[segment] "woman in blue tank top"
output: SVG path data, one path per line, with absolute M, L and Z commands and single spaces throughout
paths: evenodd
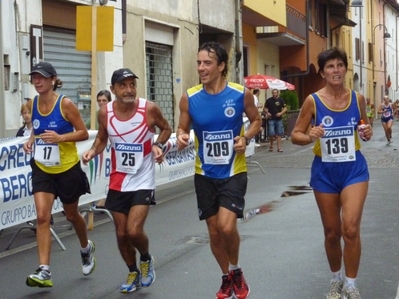
M 293 144 L 306 145 L 315 142 L 314 149 L 315 156 L 311 171 L 311 183 L 320 213 L 325 236 L 325 249 L 332 276 L 327 299 L 340 298 L 361 298 L 356 283 L 361 254 L 360 225 L 364 204 L 368 190 L 369 175 L 366 161 L 360 151 L 360 145 L 358 132 L 358 124 L 363 120 L 365 124 L 362 128 L 361 135 L 363 140 L 370 140 L 372 133 L 366 111 L 366 102 L 363 96 L 349 89 L 344 86 L 348 64 L 346 53 L 338 48 L 333 48 L 319 54 L 318 58 L 319 72 L 325 83 L 324 87 L 306 98 L 291 136 Z M 340 247 L 342 238 L 344 242 L 344 248 Z M 341 273 L 342 262 L 344 266 L 344 273 Z
M 392 105 L 389 101 L 389 97 L 388 96 L 384 96 L 383 103 L 379 106 L 378 113 L 379 114 L 381 114 L 381 119 L 382 125 L 384 129 L 385 135 L 387 139 L 387 145 L 389 145 L 393 142 L 391 141 L 392 135 L 393 115 L 393 109 Z

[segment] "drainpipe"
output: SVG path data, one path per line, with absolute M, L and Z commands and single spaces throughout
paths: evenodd
M 122 43 L 124 44 L 126 42 L 127 36 L 126 26 L 127 22 L 127 15 L 126 0 L 122 0 L 122 19 Z
M 360 46 L 359 44 L 360 52 L 360 65 L 359 63 L 360 71 L 360 89 L 363 90 L 363 77 L 362 75 L 363 71 L 362 67 L 363 63 L 363 51 L 364 53 L 362 38 L 362 7 L 359 7 L 359 40 Z M 363 92 L 364 94 L 364 91 Z
M 306 76 L 310 73 L 310 69 L 309 56 L 310 56 L 309 51 L 309 23 L 310 25 L 309 18 L 309 0 L 306 0 L 306 44 L 306 62 L 307 68 L 306 72 L 297 73 L 286 75 L 281 77 L 281 79 L 284 79 L 294 77 L 301 77 Z
M 396 87 L 396 91 L 398 91 L 399 89 L 399 68 L 398 70 L 399 64 L 399 40 L 398 42 L 399 36 L 398 28 L 399 24 L 398 23 L 399 13 L 396 17 L 396 52 L 396 82 L 397 86 Z
M 242 62 L 240 63 L 242 56 L 242 49 L 243 45 L 242 34 L 242 10 L 241 8 L 242 4 L 242 0 L 236 0 L 235 3 L 235 56 L 236 82 L 242 83 L 243 77 L 243 70 L 242 66 Z
M 387 82 L 387 75 L 386 58 L 386 44 L 387 42 L 385 38 L 383 40 L 384 42 L 383 47 L 384 53 L 383 53 L 384 71 L 384 83 L 385 95 L 388 95 L 389 93 L 389 89 L 388 89 L 386 84 Z M 385 10 L 386 2 L 384 2 L 383 7 L 383 14 L 384 34 L 385 32 L 386 25 L 385 16 Z
M 5 106 L 5 102 L 4 81 L 4 71 L 0 71 L 0 109 L 1 113 L 0 122 L 0 137 L 2 138 L 6 136 L 5 119 L 5 112 L 6 114 Z M 1 23 L 4 19 L 2 16 L 2 1 L 0 1 L 0 66 L 2 70 L 4 66 L 3 41 L 3 28 L 6 28 Z

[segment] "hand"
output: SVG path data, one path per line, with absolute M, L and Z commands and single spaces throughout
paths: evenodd
M 321 125 L 312 127 L 309 132 L 308 135 L 310 137 L 310 141 L 313 142 L 322 137 L 323 137 L 325 132 L 322 123 Z
M 163 161 L 164 156 L 163 154 L 163 150 L 155 144 L 153 144 L 152 149 L 153 156 L 155 161 L 159 164 L 161 164 Z
M 31 154 L 33 151 L 32 143 L 29 139 L 29 141 L 23 144 L 23 150 L 24 150 L 26 154 Z
M 183 149 L 187 146 L 188 146 L 188 142 L 190 137 L 189 134 L 185 133 L 182 133 L 177 136 L 177 142 L 178 150 L 182 150 Z
M 40 138 L 46 143 L 57 143 L 62 142 L 62 136 L 58 134 L 54 131 L 49 130 L 45 130 L 45 132 L 41 134 L 40 133 Z
M 370 140 L 373 134 L 372 128 L 370 124 L 366 124 L 363 130 L 362 129 L 363 134 L 363 138 L 367 141 Z
M 237 154 L 240 154 L 245 153 L 246 147 L 246 139 L 242 136 L 236 136 L 234 139 L 234 143 L 233 147 Z
M 82 157 L 82 161 L 84 165 L 87 165 L 88 162 L 95 157 L 95 152 L 93 148 L 92 148 L 88 150 L 83 153 Z

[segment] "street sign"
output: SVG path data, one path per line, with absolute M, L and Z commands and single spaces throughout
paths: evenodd
M 114 21 L 114 6 L 77 6 L 76 33 L 76 50 L 81 51 L 92 51 L 92 30 L 96 31 L 95 37 L 96 47 L 95 47 L 97 51 L 113 51 Z M 96 10 L 96 23 L 93 22 L 93 10 Z

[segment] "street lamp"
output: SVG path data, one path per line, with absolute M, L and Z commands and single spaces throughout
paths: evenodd
M 391 38 L 391 35 L 390 35 L 386 26 L 382 24 L 377 24 L 373 29 L 373 33 L 372 37 L 373 47 L 375 44 L 375 29 L 378 27 L 384 27 L 384 33 L 383 37 L 384 39 L 389 38 Z M 373 48 L 373 62 L 372 66 L 373 80 L 375 77 L 375 52 Z M 385 42 L 384 44 L 384 74 L 386 74 L 386 69 L 385 47 Z
M 384 27 L 385 31 L 383 37 L 384 39 L 389 38 L 391 38 L 391 36 L 386 26 L 382 24 L 377 24 L 379 25 L 374 26 L 373 31 L 373 46 L 375 43 L 375 29 L 378 27 Z

